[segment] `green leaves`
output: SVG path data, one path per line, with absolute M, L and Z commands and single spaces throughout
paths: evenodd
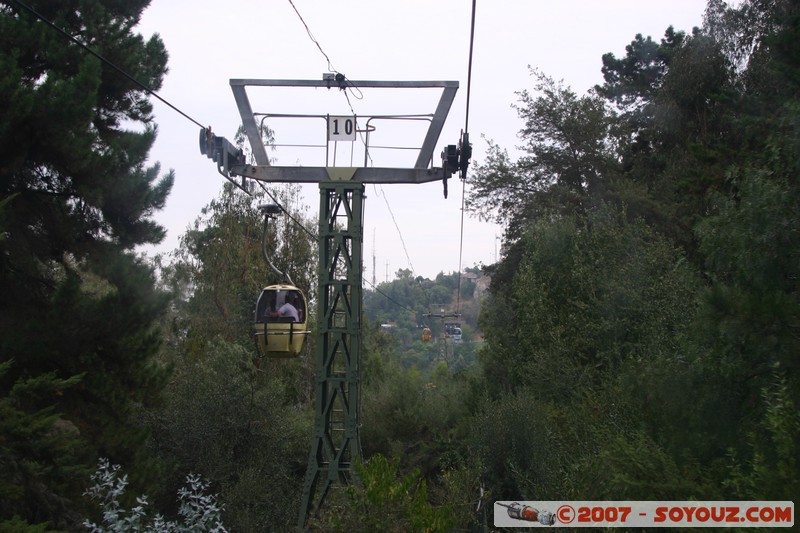
M 66 529 L 75 517 L 64 495 L 79 491 L 82 484 L 79 476 L 88 472 L 82 468 L 81 459 L 79 429 L 73 422 L 56 411 L 53 401 L 81 383 L 82 375 L 60 380 L 53 372 L 32 377 L 15 379 L 8 372 L 17 364 L 12 360 L 0 363 L 0 390 L 6 391 L 0 395 L 0 464 L 4 473 L 0 482 L 0 531 L 25 521 L 24 517 L 35 522 L 42 522 L 44 516 L 59 517 L 46 519 Z
M 519 135 L 525 143 L 520 147 L 526 152 L 518 161 L 512 162 L 505 151 L 490 142 L 486 163 L 475 165 L 468 201 L 469 208 L 476 211 L 485 218 L 508 224 L 510 238 L 515 239 L 520 236 L 519 229 L 529 220 L 544 216 L 549 212 L 582 212 L 592 205 L 591 196 L 603 187 L 603 181 L 609 178 L 615 167 L 610 132 L 613 116 L 602 100 L 592 95 L 578 96 L 570 89 L 534 69 L 531 74 L 535 81 L 532 93 L 526 90 L 518 93 L 520 102 L 515 107 L 525 124 Z
M 481 353 L 488 391 L 495 402 L 486 406 L 473 433 L 489 477 L 513 499 L 523 490 L 532 494 L 573 493 L 580 499 L 642 497 L 654 499 L 707 498 L 789 499 L 796 489 L 798 373 L 798 217 L 800 193 L 796 183 L 800 142 L 794 50 L 800 17 L 793 2 L 744 2 L 734 8 L 713 0 L 706 14 L 706 27 L 689 35 L 669 29 L 659 44 L 638 34 L 621 59 L 609 54 L 603 57 L 605 84 L 595 89 L 619 113 L 605 112 L 541 77 L 533 96 L 523 92 L 520 110 L 526 154 L 516 162 L 494 145 L 476 181 L 480 197 L 472 206 L 507 222 L 505 259 L 493 267 L 492 297 L 481 318 L 488 344 Z M 491 461 L 492 435 L 513 444 L 501 449 L 507 459 Z M 513 445 L 516 439 L 536 447 L 536 461 L 528 461 Z M 519 428 L 526 407 L 541 429 Z M 564 477 L 550 479 L 538 464 L 549 461 Z M 586 168 L 597 169 L 594 189 Z M 582 180 L 569 179 L 574 168 Z
M 671 63 L 674 51 L 681 46 L 685 38 L 684 32 L 675 32 L 673 28 L 669 27 L 660 43 L 656 43 L 650 36 L 645 37 L 638 33 L 626 48 L 626 56 L 620 59 L 609 53 L 602 56 L 603 63 L 602 72 L 606 83 L 596 88 L 599 94 L 629 112 L 637 112 L 653 100 Z
M 800 490 L 800 469 L 798 444 L 800 440 L 800 420 L 795 401 L 784 372 L 777 366 L 771 377 L 771 383 L 763 389 L 762 396 L 766 409 L 756 427 L 746 434 L 747 450 L 741 451 L 730 447 L 728 461 L 729 475 L 725 481 L 725 486 L 738 498 L 781 499 Z
M 410 532 L 450 532 L 457 523 L 448 507 L 434 507 L 428 502 L 427 485 L 417 471 L 404 475 L 400 474 L 397 461 L 390 461 L 379 453 L 366 462 L 357 464 L 356 469 L 358 480 L 346 488 L 345 495 L 348 507 L 338 509 L 334 506 L 329 506 L 322 514 L 321 519 L 311 521 L 312 530 L 344 532 L 365 532 L 380 531 L 401 533 Z
M 296 519 L 302 484 L 302 467 L 307 456 L 308 439 L 311 432 L 311 416 L 296 407 L 298 401 L 292 390 L 300 375 L 300 361 L 266 363 L 260 369 L 255 366 L 251 343 L 240 345 L 217 338 L 207 344 L 202 353 L 187 356 L 179 352 L 172 353 L 174 368 L 173 379 L 165 391 L 164 405 L 146 413 L 153 436 L 151 443 L 163 459 L 176 466 L 174 473 L 197 472 L 216 487 L 226 508 L 226 522 L 230 528 L 240 531 L 257 531 L 266 522 L 281 530 L 292 526 Z M 164 491 L 166 484 L 175 480 L 165 480 L 160 487 Z
M 134 418 L 138 408 L 156 403 L 165 380 L 165 370 L 152 361 L 162 338 L 155 324 L 168 303 L 164 293 L 156 290 L 152 270 L 131 254 L 137 245 L 160 241 L 164 232 L 151 218 L 163 206 L 173 180 L 171 173 L 161 178 L 158 166 L 145 166 L 156 133 L 145 91 L 13 2 L 6 2 L 0 12 L 0 94 L 5 102 L 0 112 L 0 195 L 2 203 L 0 253 L 0 364 L 15 361 L 0 380 L 0 397 L 9 398 L 7 413 L 16 433 L 24 421 L 30 434 L 0 442 L 0 456 L 8 459 L 8 471 L 14 473 L 13 483 L 25 488 L 12 507 L 0 507 L 0 522 L 19 514 L 19 519 L 34 524 L 47 521 L 54 527 L 74 530 L 80 522 L 80 490 L 86 479 L 84 467 L 95 462 L 98 449 L 130 467 L 138 484 L 151 473 L 152 464 L 142 452 L 146 434 Z M 121 2 L 85 0 L 61 3 L 33 2 L 38 12 L 133 75 L 146 74 L 145 79 L 157 85 L 166 70 L 166 54 L 157 36 L 146 47 L 144 39 L 131 32 L 147 2 L 136 0 Z
M 559 389 L 558 383 L 568 382 L 572 391 L 604 378 L 600 368 L 611 372 L 627 359 L 654 358 L 675 348 L 675 335 L 684 329 L 693 313 L 692 295 L 699 285 L 681 261 L 679 252 L 641 223 L 628 224 L 624 219 L 599 211 L 580 224 L 573 218 L 539 222 L 531 226 L 521 244 L 526 251 L 517 268 L 510 291 L 492 304 L 503 319 L 490 319 L 488 335 L 505 356 L 491 372 L 506 373 L 512 387 L 535 384 L 540 391 L 552 391 L 553 397 L 571 393 Z M 559 368 L 565 379 L 539 383 L 538 377 L 551 368 Z
M 180 520 L 169 521 L 159 514 L 155 514 L 150 510 L 147 496 L 137 496 L 135 508 L 126 509 L 121 501 L 124 498 L 128 483 L 127 475 L 121 474 L 119 465 L 110 465 L 107 459 L 101 459 L 96 472 L 91 477 L 93 485 L 83 494 L 93 500 L 99 500 L 103 518 L 100 525 L 86 519 L 82 525 L 94 533 L 136 533 L 140 532 L 157 533 L 227 533 L 221 518 L 222 508 L 217 503 L 217 496 L 207 494 L 210 485 L 202 480 L 200 476 L 193 474 L 186 475 L 186 485 L 178 491 L 179 509 Z

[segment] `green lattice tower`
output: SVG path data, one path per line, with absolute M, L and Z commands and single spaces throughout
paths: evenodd
M 315 422 L 298 523 L 302 529 L 307 517 L 319 509 L 332 485 L 338 482 L 344 485 L 348 483 L 353 462 L 360 454 L 359 421 L 362 288 L 362 256 L 364 187 L 362 183 L 340 182 L 325 182 L 320 184 L 319 265 L 319 303 L 321 312 L 318 319 L 315 390 Z

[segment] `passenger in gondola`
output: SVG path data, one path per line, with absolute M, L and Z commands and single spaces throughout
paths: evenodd
M 285 303 L 279 308 L 277 312 L 277 316 L 282 317 L 290 317 L 293 322 L 300 322 L 299 315 L 296 305 L 296 297 L 293 295 L 289 295 Z
M 273 318 L 277 316 L 277 312 L 275 311 L 276 301 L 275 292 L 270 292 L 267 298 L 259 298 L 259 305 L 260 307 L 263 300 L 267 300 L 263 305 L 263 319 L 268 322 L 270 318 Z

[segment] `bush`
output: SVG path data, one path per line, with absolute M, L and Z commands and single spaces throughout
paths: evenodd
M 137 505 L 131 509 L 125 509 L 120 502 L 124 495 L 128 483 L 126 475 L 120 475 L 120 465 L 111 465 L 107 459 L 101 459 L 97 471 L 91 478 L 94 484 L 84 494 L 92 499 L 100 501 L 103 519 L 102 526 L 87 520 L 83 524 L 93 533 L 124 533 L 131 532 L 164 533 L 228 533 L 221 521 L 221 507 L 217 504 L 216 496 L 206 494 L 209 485 L 203 482 L 198 475 L 190 474 L 186 476 L 186 486 L 178 491 L 180 521 L 168 521 L 160 514 L 153 515 L 148 506 L 147 496 L 136 497 Z

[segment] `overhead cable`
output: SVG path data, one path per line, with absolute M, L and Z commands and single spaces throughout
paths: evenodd
M 349 97 L 348 92 L 352 93 L 355 98 L 359 100 L 363 99 L 363 92 L 333 66 L 329 56 L 323 49 L 321 45 L 311 31 L 308 25 L 292 0 L 288 0 L 304 27 L 309 37 L 319 50 L 326 60 L 328 71 L 336 74 L 336 79 L 339 84 L 340 91 L 343 91 L 352 115 L 357 116 Z M 359 135 L 366 149 L 366 142 L 360 130 Z M 367 151 L 367 156 L 371 162 L 371 157 Z
M 469 118 L 470 96 L 471 90 L 472 68 L 473 58 L 474 36 L 475 27 L 476 9 L 477 0 L 473 0 L 472 5 L 471 27 L 470 34 L 470 40 L 468 64 L 468 73 L 467 88 L 466 101 L 465 124 L 464 132 L 469 132 Z
M 309 37 L 319 50 L 326 59 L 329 72 L 333 72 L 338 73 L 338 72 L 333 66 L 329 57 L 326 53 L 322 48 L 320 44 L 314 36 L 311 31 L 309 27 L 302 16 L 292 0 L 288 0 L 301 22 L 305 28 L 307 33 Z
M 463 266 L 462 262 L 463 248 L 464 224 L 465 198 L 465 192 L 466 182 L 465 179 L 462 183 L 461 217 L 460 232 L 459 258 L 458 271 L 457 301 L 456 313 L 460 313 L 461 283 Z
M 412 274 L 416 275 L 414 268 L 412 263 L 401 231 L 390 206 L 385 192 L 381 186 L 379 193 L 374 183 L 373 187 L 377 195 L 382 196 L 386 205 L 392 220 L 398 233 L 403 249 L 407 259 L 408 264 L 411 268 Z
M 393 298 L 381 290 L 370 282 L 367 279 L 362 280 L 369 285 L 377 292 L 396 305 L 409 312 L 416 315 L 416 311 L 404 305 Z
M 310 237 L 315 240 L 317 240 L 318 236 L 314 234 L 303 224 L 292 215 L 262 183 L 259 180 L 258 183 L 262 189 L 270 198 L 281 210 L 284 214 L 298 226 Z
M 476 12 L 476 6 L 477 0 L 472 0 L 472 6 L 468 68 L 468 75 L 466 101 L 464 134 L 461 141 L 465 144 L 469 144 L 469 115 L 473 59 L 474 39 Z M 464 166 L 461 174 L 462 184 L 461 215 L 460 230 L 458 277 L 457 300 L 456 312 L 460 313 L 460 303 L 461 291 L 463 247 L 464 225 L 465 199 L 466 177 L 466 168 Z M 463 145 L 461 150 L 468 149 L 471 156 L 471 148 Z

